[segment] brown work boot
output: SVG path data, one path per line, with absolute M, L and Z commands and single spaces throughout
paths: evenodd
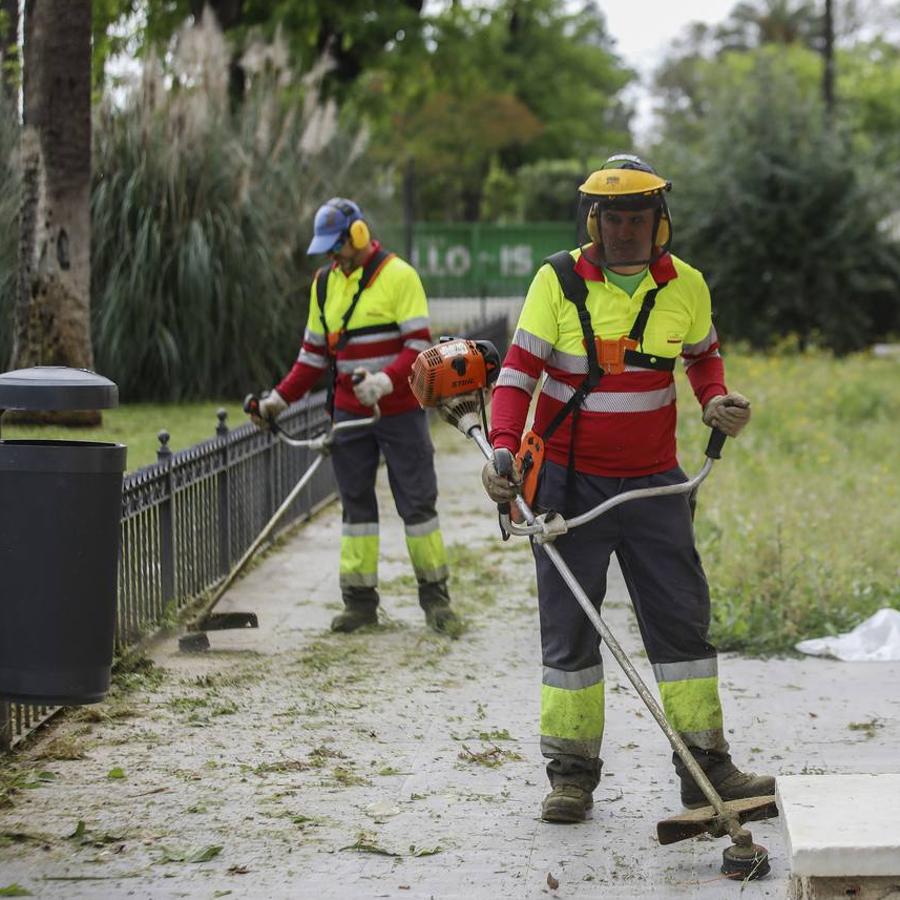
M 592 793 L 574 784 L 559 783 L 553 786 L 552 791 L 542 800 L 541 817 L 543 821 L 558 823 L 577 823 L 585 820 L 588 811 L 593 805 Z
M 719 770 L 714 770 L 708 773 L 709 780 L 724 801 L 773 795 L 775 791 L 775 777 L 742 772 L 731 763 L 729 772 L 724 766 Z M 708 800 L 689 775 L 681 780 L 681 799 L 684 806 L 689 809 L 694 809 L 709 805 Z

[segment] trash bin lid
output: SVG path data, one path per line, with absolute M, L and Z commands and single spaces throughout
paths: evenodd
M 104 409 L 118 406 L 118 387 L 114 382 L 89 370 L 62 366 L 37 366 L 0 374 L 0 409 L 41 410 Z

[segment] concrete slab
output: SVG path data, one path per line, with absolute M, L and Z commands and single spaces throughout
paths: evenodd
M 797 876 L 900 876 L 900 774 L 845 774 L 841 775 L 796 775 L 778 777 L 777 798 L 792 873 Z

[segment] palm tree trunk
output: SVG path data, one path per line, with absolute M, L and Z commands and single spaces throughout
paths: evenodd
M 823 44 L 823 97 L 826 118 L 830 120 L 834 106 L 834 32 L 833 19 L 833 0 L 825 0 L 825 6 L 823 24 L 824 37 Z
M 0 4 L 4 19 L 4 30 L 0 42 L 0 52 L 2 52 L 2 85 L 5 98 L 17 112 L 18 105 L 19 65 L 18 31 L 19 23 L 19 0 L 3 0 Z
M 60 365 L 91 369 L 93 365 L 90 325 L 90 199 L 91 149 L 90 92 L 91 0 L 27 0 L 25 7 L 23 88 L 24 94 L 22 148 L 23 195 L 20 222 L 19 285 L 15 316 L 12 369 L 40 365 Z M 87 425 L 99 424 L 98 411 L 53 414 L 17 414 L 16 420 L 62 422 Z

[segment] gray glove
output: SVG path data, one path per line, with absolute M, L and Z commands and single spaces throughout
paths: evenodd
M 751 416 L 750 401 L 739 393 L 730 391 L 727 395 L 716 395 L 705 406 L 703 412 L 703 422 L 708 426 L 717 428 L 729 437 L 735 438 L 749 421 Z
M 487 494 L 494 503 L 508 503 L 516 498 L 521 480 L 518 464 L 508 449 L 500 448 L 494 450 L 492 459 L 486 462 L 482 470 L 482 481 Z M 498 474 L 496 463 L 499 459 L 501 469 L 511 472 L 511 476 Z
M 362 405 L 372 407 L 383 397 L 393 392 L 393 384 L 388 374 L 383 372 L 372 373 L 362 367 L 354 370 L 353 375 L 361 378 L 353 386 L 353 391 L 356 398 Z
M 279 414 L 287 408 L 288 404 L 277 390 L 273 389 L 260 400 L 259 405 L 259 415 L 251 415 L 251 420 L 256 427 L 261 429 L 265 429 L 269 428 L 271 422 L 275 420 Z

